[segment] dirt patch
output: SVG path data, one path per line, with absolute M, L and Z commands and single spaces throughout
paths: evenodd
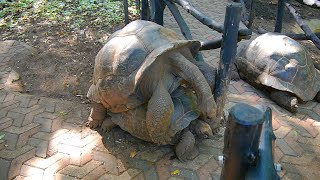
M 17 29 L 2 29 L 0 33 L 0 39 L 12 39 L 22 41 L 38 49 L 38 53 L 34 57 L 24 61 L 20 60 L 13 62 L 12 66 L 21 76 L 27 93 L 77 102 L 84 102 L 86 94 L 91 83 L 95 56 L 102 47 L 108 36 L 113 32 L 123 27 L 123 24 L 117 24 L 110 26 L 105 26 L 97 28 L 92 28 L 88 26 L 84 26 L 81 28 L 74 28 L 70 27 L 66 24 L 48 25 L 34 21 L 32 26 L 24 27 L 23 26 Z M 258 0 L 256 3 L 256 18 L 253 25 L 255 32 L 260 26 L 268 31 L 273 31 L 275 22 L 277 6 L 277 1 Z M 294 7 L 300 12 L 304 19 L 313 19 L 320 16 L 320 9 L 314 9 L 294 2 Z M 284 18 L 284 32 L 295 32 L 299 28 L 296 24 L 290 13 L 286 10 Z M 310 52 L 310 56 L 316 61 L 320 62 L 320 51 L 313 46 L 309 41 L 301 41 L 306 46 Z M 23 34 L 17 32 L 23 30 Z
M 255 0 L 255 17 L 253 25 L 253 30 L 257 33 L 258 28 L 262 28 L 273 33 L 275 25 L 277 12 L 277 4 L 278 0 L 267 1 L 265 0 Z M 292 5 L 302 17 L 306 22 L 320 17 L 320 9 L 313 8 L 299 3 L 295 1 L 292 1 Z M 285 11 L 283 19 L 283 26 L 282 33 L 301 33 L 303 32 L 289 11 L 285 7 Z M 306 47 L 308 51 L 310 56 L 316 64 L 317 68 L 320 69 L 320 50 L 315 47 L 311 41 L 299 41 Z M 318 28 L 320 28 L 320 24 L 318 24 Z

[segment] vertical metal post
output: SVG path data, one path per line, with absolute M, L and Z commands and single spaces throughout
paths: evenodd
M 259 157 L 256 162 L 254 166 L 250 167 L 246 175 L 246 179 L 249 180 L 259 179 L 260 180 L 271 180 L 269 179 L 279 180 L 280 178 L 277 173 L 274 164 L 273 145 L 276 138 L 276 137 L 273 132 L 272 123 L 272 111 L 270 107 L 269 106 L 264 114 L 264 122 L 261 133 L 259 147 Z
M 250 9 L 249 19 L 249 23 L 247 27 L 250 29 L 252 28 L 253 21 L 255 14 L 254 4 L 254 0 L 251 0 Z
M 160 25 L 163 25 L 163 17 L 165 5 L 163 2 L 163 0 L 151 0 L 151 20 L 156 23 Z
M 141 0 L 141 20 L 149 20 L 148 13 L 149 9 L 149 5 L 148 0 Z
M 128 6 L 128 0 L 123 0 L 124 12 L 124 14 L 125 18 L 124 16 L 125 22 L 125 24 L 128 24 L 129 23 L 129 19 Z
M 258 109 L 253 107 L 246 104 L 239 103 L 232 107 L 229 114 L 228 123 L 225 133 L 224 138 L 224 145 L 223 154 L 225 159 L 224 164 L 222 171 L 221 178 L 223 180 L 228 180 L 245 179 L 246 173 L 249 168 L 256 159 L 258 155 L 259 140 L 264 119 L 264 114 Z
M 138 9 L 139 15 L 141 13 L 140 4 L 140 0 L 135 0 L 135 4 L 137 11 Z
M 284 13 L 284 8 L 285 6 L 284 1 L 286 0 L 278 0 L 278 5 L 277 14 L 275 27 L 274 32 L 276 32 L 281 33 L 282 29 L 282 24 Z
M 241 3 L 231 3 L 227 5 L 225 18 L 224 25 L 223 36 L 223 40 L 220 55 L 220 59 L 218 73 L 216 83 L 215 98 L 217 105 L 217 124 L 214 125 L 214 129 L 218 127 L 223 116 L 223 110 L 225 103 L 226 95 L 228 90 L 228 86 L 230 82 L 231 66 L 234 62 L 237 47 L 238 33 L 239 25 L 241 17 Z

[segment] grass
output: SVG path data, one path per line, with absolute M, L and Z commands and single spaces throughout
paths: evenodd
M 123 5 L 121 0 L 17 0 L 10 2 L 7 0 L 0 0 L 0 29 L 16 28 L 23 25 L 28 24 L 40 23 L 50 25 L 64 24 L 72 28 L 80 28 L 86 26 L 92 26 L 99 27 L 110 26 L 117 23 L 123 22 Z M 134 3 L 133 0 L 129 1 L 131 7 Z M 132 10 L 131 13 L 135 13 Z

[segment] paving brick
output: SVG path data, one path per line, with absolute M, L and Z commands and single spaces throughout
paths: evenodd
M 320 117 L 320 104 L 318 103 L 313 109 L 313 111 L 319 115 Z
M 300 174 L 292 173 L 286 173 L 283 177 L 282 179 L 287 180 L 303 180 L 303 178 Z
M 155 150 L 157 151 L 145 151 L 138 154 L 136 158 L 137 158 L 148 161 L 152 162 L 156 162 L 157 161 L 165 155 L 166 153 L 160 150 Z
M 23 163 L 24 162 L 34 157 L 35 153 L 35 148 L 27 145 L 25 146 L 20 148 L 14 151 L 8 150 L 1 150 L 0 153 L 0 163 L 2 167 L 1 169 L 0 167 L 0 179 L 11 179 L 18 175 L 19 175 L 20 169 Z
M 300 125 L 306 130 L 307 130 L 307 131 L 312 137 L 316 137 L 319 133 L 315 128 L 311 126 L 308 122 L 304 121 L 300 121 L 299 124 Z
M 93 160 L 87 163 L 82 166 L 68 165 L 68 166 L 64 168 L 60 171 L 58 173 L 71 176 L 73 177 L 80 178 L 80 179 L 84 177 L 88 174 L 93 170 L 100 166 L 102 163 L 103 162 Z
M 86 176 L 81 179 L 82 180 L 89 180 L 98 179 L 104 174 L 107 172 L 105 169 L 104 165 L 101 165 L 99 166 L 95 169 L 90 172 Z
M 20 102 L 19 106 L 23 108 L 29 107 L 28 106 L 28 105 L 32 96 L 24 94 L 17 94 L 14 99 Z
M 0 131 L 7 128 L 12 125 L 13 121 L 13 119 L 7 117 L 5 118 L 1 118 L 0 121 Z
M 27 125 L 26 126 L 20 127 L 11 126 L 3 130 L 3 131 L 5 134 L 5 139 L 7 140 L 8 148 L 9 149 L 13 150 L 16 148 L 18 148 L 24 146 L 28 141 L 29 137 L 38 132 L 39 132 L 40 127 L 39 124 L 33 123 Z
M 98 160 L 104 162 L 104 165 L 103 165 L 106 171 L 107 172 L 114 175 L 120 175 L 121 171 L 119 169 L 120 166 L 118 166 L 118 160 L 114 155 L 99 151 L 94 151 L 93 154 L 93 160 Z
M 36 115 L 43 112 L 44 110 L 44 108 L 41 108 L 30 112 L 25 115 L 25 119 L 24 119 L 22 124 L 23 126 L 33 122 L 34 119 Z
M 81 166 L 82 165 L 86 163 L 92 159 L 92 149 L 95 147 L 96 141 L 94 141 L 81 148 L 77 147 L 68 145 L 66 144 L 59 144 L 58 147 L 58 152 L 65 153 L 70 155 L 70 164 L 77 165 Z
M 170 171 L 169 167 L 171 163 L 170 158 L 173 154 L 167 154 L 167 155 L 156 163 L 156 170 L 158 174 L 159 180 L 167 180 L 171 175 L 170 176 Z
M 45 158 L 45 157 L 50 156 L 57 152 L 58 148 L 58 144 L 62 142 L 67 137 L 65 136 L 69 130 L 64 129 L 60 129 L 52 133 L 40 132 L 37 133 L 32 136 L 33 137 L 29 139 L 28 144 L 32 146 L 37 147 L 36 154 L 37 156 Z
M 45 111 L 48 112 L 52 113 L 55 112 L 55 101 L 54 103 L 51 99 L 47 98 L 41 97 L 38 102 L 38 104 L 43 105 L 45 107 Z
M 295 156 L 297 156 L 296 152 L 290 147 L 284 139 L 276 139 L 276 142 L 275 140 L 277 147 L 279 147 L 282 152 L 286 155 Z
M 281 126 L 280 128 L 275 131 L 274 132 L 277 138 L 283 138 L 293 129 L 291 127 Z
M 11 118 L 12 120 L 13 118 L 13 124 L 14 126 L 18 126 L 18 127 L 22 126 L 23 121 L 25 117 L 25 115 L 20 113 L 9 111 L 7 115 L 7 117 Z
M 197 170 L 209 161 L 210 157 L 211 159 L 213 155 L 212 154 L 208 155 L 210 154 L 201 154 L 197 156 L 194 160 L 188 161 L 184 163 L 182 163 L 178 160 L 173 161 L 172 166 L 175 167 L 186 168 L 191 169 L 196 171 Z
M 129 169 L 123 173 L 119 176 L 114 175 L 110 174 L 106 174 L 99 178 L 98 180 L 108 180 L 113 179 L 118 180 L 116 179 L 123 180 L 121 179 L 126 180 L 144 180 L 143 174 L 140 170 L 134 169 Z
M 155 166 L 151 167 L 149 170 L 145 171 L 144 172 L 144 178 L 147 180 L 151 179 L 154 180 L 158 180 L 159 179 L 157 174 Z
M 33 170 L 40 175 L 43 175 L 43 178 L 54 178 L 55 173 L 67 166 L 69 163 L 69 156 L 65 154 L 59 153 L 56 154 L 46 159 L 35 157 L 31 159 L 24 163 L 21 170 L 21 175 L 26 176 L 31 176 L 28 173 L 32 172 Z
M 316 121 L 311 125 L 315 127 L 320 127 L 320 122 Z
M 16 108 L 18 105 L 18 103 L 12 102 L 9 106 L 3 107 L 0 106 L 0 118 L 6 117 L 6 116 L 9 110 L 10 111 L 12 109 Z
M 4 139 L 0 140 L 0 151 L 5 148 L 6 144 L 6 140 L 2 140 Z
M 35 105 L 31 107 L 21 107 L 21 105 L 18 105 L 20 106 L 16 108 L 11 110 L 11 112 L 21 113 L 22 114 L 26 114 L 39 109 L 42 107 L 39 105 Z
M 38 115 L 34 118 L 34 122 L 41 124 L 41 131 L 46 132 L 52 132 L 57 130 L 61 127 L 62 123 L 62 119 L 60 118 L 51 119 L 40 117 L 38 117 Z
M 288 155 L 283 156 L 282 160 L 280 161 L 283 162 L 293 164 L 305 166 L 310 164 L 316 156 L 317 155 L 313 154 L 306 153 L 304 154 L 303 155 L 299 157 L 287 156 Z
M 212 174 L 218 167 L 217 161 L 213 158 L 211 158 L 208 162 L 199 169 L 198 170 L 197 172 L 199 179 L 207 180 L 211 179 Z
M 13 101 L 15 96 L 16 95 L 12 93 L 8 93 L 10 94 L 7 94 L 6 98 L 5 96 L 4 102 L 11 101 Z

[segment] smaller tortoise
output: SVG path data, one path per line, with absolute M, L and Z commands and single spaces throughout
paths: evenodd
M 311 59 L 309 59 L 305 48 L 296 41 L 286 36 L 275 33 L 267 33 L 258 37 L 252 41 L 248 41 L 240 44 L 238 50 L 235 62 L 236 69 L 238 70 L 240 77 L 249 83 L 258 88 L 265 90 L 270 93 L 270 98 L 277 103 L 277 104 L 291 112 L 297 112 L 298 104 L 299 101 L 308 101 L 314 99 L 320 102 L 320 71 L 316 69 Z M 232 79 L 238 79 L 234 73 Z
M 129 24 L 122 29 L 111 35 L 105 45 L 99 52 L 95 60 L 93 83 L 90 88 L 88 93 L 88 97 L 92 102 L 92 108 L 90 116 L 88 126 L 94 128 L 102 125 L 103 129 L 108 130 L 116 125 L 129 132 L 133 135 L 142 139 L 159 144 L 178 144 L 176 151 L 178 157 L 182 160 L 192 154 L 193 150 L 187 153 L 186 149 L 193 149 L 194 143 L 190 137 L 191 133 L 187 130 L 191 122 L 200 116 L 204 121 L 211 122 L 215 117 L 215 113 L 216 105 L 212 93 L 215 72 L 206 62 L 195 62 L 194 57 L 200 48 L 200 41 L 194 41 L 184 40 L 174 32 L 152 22 L 137 20 Z M 195 91 L 196 96 L 194 99 L 186 89 L 179 97 L 186 99 L 195 104 L 191 107 L 184 105 L 177 105 L 177 101 L 181 99 L 174 98 L 173 94 L 185 83 Z M 199 123 L 195 123 L 196 132 L 204 132 L 200 129 L 208 126 L 198 124 L 206 124 L 199 121 Z M 182 144 L 174 140 L 178 136 Z M 107 111 L 111 117 L 107 118 Z

